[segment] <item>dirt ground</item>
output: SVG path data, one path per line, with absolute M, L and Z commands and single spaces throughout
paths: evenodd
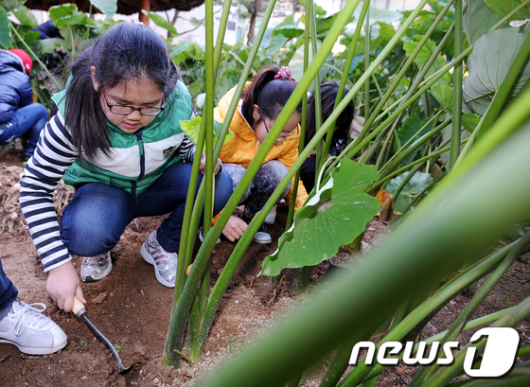
M 74 315 L 65 313 L 57 308 L 46 295 L 45 286 L 46 278 L 19 208 L 17 194 L 22 165 L 20 161 L 20 147 L 0 150 L 0 230 L 2 237 L 0 256 L 7 274 L 19 290 L 19 299 L 28 303 L 42 302 L 47 305 L 46 314 L 61 326 L 67 334 L 69 342 L 65 349 L 55 354 L 46 356 L 32 356 L 21 354 L 14 345 L 0 344 L 0 372 L 4 386 L 190 386 L 239 352 L 254 337 L 267 329 L 274 319 L 302 301 L 291 296 L 285 283 L 277 294 L 277 285 L 271 285 L 268 277 L 257 277 L 263 258 L 275 251 L 286 216 L 286 208 L 279 207 L 277 223 L 269 228 L 273 237 L 272 245 L 251 244 L 223 299 L 210 333 L 202 360 L 190 367 L 185 361 L 179 370 L 160 365 L 174 291 L 160 285 L 155 279 L 152 266 L 144 262 L 139 253 L 140 247 L 150 232 L 157 228 L 163 218 L 140 218 L 131 223 L 112 253 L 114 266 L 111 275 L 100 282 L 83 285 L 85 297 L 89 303 L 87 316 L 117 348 L 125 365 L 134 364 L 134 369 L 126 375 L 118 375 L 116 363 L 105 346 L 98 341 L 84 323 Z M 516 263 L 475 315 L 477 317 L 517 304 L 530 295 L 530 265 L 525 260 Z M 425 328 L 424 333 L 429 336 L 447 329 L 472 297 L 472 292 L 466 292 L 449 303 Z M 377 386 L 405 386 L 416 371 L 413 367 L 401 366 L 385 371 Z M 214 250 L 212 257 L 211 276 L 213 284 L 236 245 L 223 240 Z M 364 237 L 363 252 L 382 243 L 389 233 L 385 224 L 373 220 Z M 327 368 L 325 362 L 304 375 L 302 386 L 318 386 Z M 56 196 L 56 204 L 59 209 L 66 204 L 73 193 L 61 187 Z M 320 280 L 330 265 L 326 262 L 315 269 L 311 282 Z M 528 342 L 530 323 L 526 321 L 518 327 L 523 341 Z M 75 265 L 80 266 L 80 257 L 74 257 Z M 468 339 L 472 333 L 465 333 L 461 339 Z

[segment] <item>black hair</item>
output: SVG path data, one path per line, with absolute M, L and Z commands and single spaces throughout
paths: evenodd
M 83 150 L 88 159 L 92 159 L 98 151 L 102 151 L 108 156 L 110 151 L 109 142 L 110 132 L 101 102 L 101 95 L 104 91 L 117 86 L 129 80 L 137 80 L 148 79 L 158 86 L 166 98 L 175 90 L 178 77 L 177 70 L 169 57 L 167 47 L 164 41 L 154 30 L 140 23 L 124 22 L 110 28 L 90 47 L 84 50 L 72 66 L 72 80 L 66 92 L 66 111 L 65 120 L 66 126 L 71 128 L 73 143 L 78 149 Z M 99 84 L 98 91 L 94 89 L 91 72 L 91 66 L 95 67 L 95 77 Z
M 253 117 L 254 105 L 258 105 L 264 118 L 275 120 L 278 116 L 293 92 L 297 84 L 294 80 L 290 79 L 278 78 L 274 78 L 281 69 L 275 65 L 271 65 L 263 68 L 252 80 L 250 85 L 243 95 L 243 113 L 244 117 L 253 129 L 262 119 L 261 115 L 259 120 L 255 121 Z M 296 112 L 301 115 L 302 107 L 301 102 L 297 107 Z
M 320 88 L 321 92 L 322 118 L 323 122 L 332 114 L 340 85 L 335 81 L 327 81 L 322 83 Z M 333 143 L 341 142 L 346 140 L 348 136 L 352 121 L 354 117 L 355 108 L 353 100 L 351 100 L 339 116 L 336 122 L 337 129 L 334 132 L 333 139 Z M 312 139 L 316 132 L 315 99 L 314 93 L 312 93 L 308 100 L 308 108 L 306 118 L 306 130 L 305 134 L 306 144 Z M 346 95 L 350 89 L 346 87 L 343 94 Z

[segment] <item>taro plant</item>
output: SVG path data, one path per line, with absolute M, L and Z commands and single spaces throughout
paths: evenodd
M 336 108 L 309 143 L 300 149 L 300 156 L 264 208 L 251 223 L 233 253 L 213 289 L 208 295 L 208 262 L 211 251 L 229 216 L 289 117 L 312 83 L 318 96 L 319 73 L 333 45 L 356 10 L 361 19 L 370 20 L 366 2 L 348 1 L 317 51 L 316 16 L 308 0 L 304 25 L 304 54 L 312 53 L 311 63 L 304 67 L 298 86 L 214 227 L 207 233 L 187 279 L 183 270 L 191 258 L 186 244 L 195 236 L 197 221 L 191 219 L 193 198 L 187 208 L 187 222 L 195 222 L 181 248 L 174 304 L 163 361 L 176 366 L 181 355 L 192 362 L 199 358 L 218 304 L 242 256 L 264 218 L 313 148 L 318 147 L 318 183 L 303 209 L 296 214 L 290 230 L 281 238 L 278 251 L 264 261 L 263 274 L 275 275 L 283 268 L 309 266 L 328 258 L 343 244 L 351 241 L 377 208 L 373 196 L 381 187 L 391 190 L 398 201 L 401 193 L 408 193 L 402 213 L 407 213 L 394 235 L 360 267 L 336 280 L 337 284 L 322 292 L 258 344 L 202 385 L 298 385 L 303 371 L 335 350 L 335 355 L 320 386 L 354 386 L 362 382 L 373 386 L 384 367 L 360 364 L 344 376 L 353 345 L 382 331 L 383 341 L 416 338 L 426 322 L 461 291 L 490 273 L 494 272 L 451 328 L 435 338 L 450 341 L 462 331 L 491 321 L 497 326 L 515 326 L 530 313 L 528 300 L 512 308 L 475 321 L 469 319 L 513 262 L 526 250 L 530 241 L 527 235 L 484 257 L 481 253 L 514 224 L 525 220 L 529 207 L 526 198 L 530 185 L 515 172 L 519 164 L 529 161 L 523 145 L 528 141 L 530 118 L 526 105 L 530 102 L 530 95 L 526 88 L 527 29 L 508 25 L 530 2 L 495 12 L 484 0 L 468 1 L 465 8 L 461 0 L 434 3 L 434 12 L 423 11 L 426 1 L 405 16 L 384 47 L 372 54 L 370 27 L 365 30 L 364 72 L 353 79 L 343 70 L 342 87 L 348 82 L 353 84 L 349 92 L 337 99 Z M 326 162 L 323 140 L 346 104 L 362 92 L 365 127 L 334 161 Z M 469 99 L 467 89 L 485 68 L 470 64 L 481 59 L 493 62 L 481 45 L 500 48 L 506 41 L 495 36 L 517 32 L 520 39 L 511 39 L 512 55 L 494 70 L 496 83 Z M 462 351 L 451 366 L 437 369 L 429 366 L 421 368 L 411 384 L 426 386 L 448 385 L 462 370 Z M 331 224 L 337 218 L 349 223 L 348 214 L 360 216 L 347 232 L 335 232 L 337 241 L 322 246 L 303 239 L 304 232 L 321 239 L 327 231 L 316 230 L 328 216 Z M 245 65 L 236 93 L 240 95 L 265 31 L 263 24 Z M 361 30 L 359 26 L 352 37 L 343 68 L 351 69 Z M 449 162 L 433 178 L 417 181 L 431 170 L 445 154 Z M 223 141 L 218 141 L 213 156 L 207 148 L 207 159 L 215 160 Z M 218 55 L 205 65 L 213 70 L 219 62 Z M 460 273 L 444 284 L 443 277 L 460 269 Z M 517 381 L 518 370 L 506 377 L 506 383 Z M 386 63 L 399 57 L 400 65 L 391 69 Z M 213 127 L 210 102 L 204 113 Z M 199 149 L 204 146 L 205 128 L 199 133 Z M 182 348 L 188 320 L 188 350 Z M 469 75 L 462 91 L 462 74 L 467 68 Z M 220 139 L 228 132 L 228 119 L 224 122 Z M 485 102 L 481 98 L 487 98 L 485 111 L 474 106 Z M 212 203 L 208 191 L 202 202 Z M 195 205 L 200 215 L 200 195 Z M 518 351 L 521 356 L 529 351 L 526 347 Z M 229 118 L 237 107 L 232 103 Z M 213 78 L 208 88 L 213 95 Z M 270 15 L 272 1 L 265 15 Z M 206 92 L 207 101 L 214 98 Z

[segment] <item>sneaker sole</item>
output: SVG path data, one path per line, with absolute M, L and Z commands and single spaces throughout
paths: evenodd
M 253 239 L 254 242 L 262 244 L 270 244 L 272 242 L 272 238 L 269 240 L 261 240 Z
M 102 274 L 99 278 L 97 277 L 87 276 L 84 278 L 82 277 L 83 282 L 86 283 L 90 283 L 99 281 L 103 279 L 109 275 L 112 270 L 113 266 L 112 264 L 112 260 L 110 260 L 110 264 L 108 268 Z
M 20 351 L 26 354 L 33 355 L 45 355 L 54 353 L 64 348 L 67 344 L 67 342 L 65 342 L 55 347 L 49 348 L 39 348 L 25 347 L 19 346 L 19 345 L 8 340 L 0 339 L 0 343 L 4 343 L 13 345 L 17 346 Z
M 264 221 L 264 223 L 270 225 L 274 225 L 275 221 L 275 220 L 276 219 L 272 220 L 266 218 Z
M 158 282 L 165 286 L 169 288 L 174 288 L 176 284 L 166 281 L 160 274 L 158 268 L 150 255 L 147 251 L 144 243 L 141 247 L 140 252 L 141 255 L 144 260 L 145 261 L 154 267 L 155 271 L 155 275 Z

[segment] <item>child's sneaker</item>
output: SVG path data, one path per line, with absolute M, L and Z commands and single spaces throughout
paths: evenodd
M 104 278 L 109 275 L 112 269 L 112 262 L 111 258 L 110 251 L 105 252 L 95 256 L 83 257 L 83 259 L 80 271 L 81 277 L 84 282 L 95 282 L 100 280 Z
M 263 224 L 255 235 L 252 241 L 263 244 L 268 244 L 272 242 L 272 237 L 268 234 L 267 229 Z
M 202 227 L 199 234 L 199 238 L 202 243 L 204 240 L 203 231 Z M 221 243 L 221 239 L 219 237 L 216 242 L 216 245 L 220 243 Z
M 178 259 L 177 253 L 169 253 L 164 250 L 158 242 L 156 236 L 156 231 L 153 231 L 148 237 L 145 243 L 141 247 L 140 251 L 141 255 L 145 261 L 154 266 L 156 278 L 162 285 L 172 288 L 175 286 L 175 282 L 177 269 Z
M 41 313 L 47 308 L 43 303 L 26 304 L 23 302 L 16 301 L 12 304 L 10 312 L 0 321 L 0 343 L 6 343 L 16 345 L 21 352 L 32 355 L 43 355 L 53 353 L 65 347 L 67 343 L 67 337 L 63 330 L 49 318 Z M 38 310 L 36 306 L 42 307 Z
M 264 223 L 271 225 L 273 225 L 275 222 L 277 210 L 276 205 L 271 209 L 271 210 L 264 220 Z

